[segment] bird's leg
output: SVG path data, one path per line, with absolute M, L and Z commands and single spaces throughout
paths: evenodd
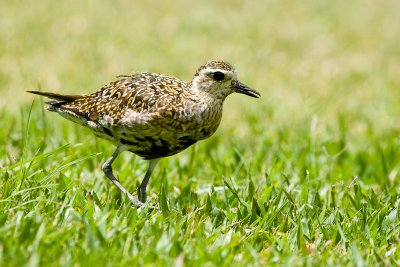
M 144 204 L 132 196 L 121 184 L 115 177 L 113 174 L 112 168 L 112 164 L 119 154 L 121 152 L 125 150 L 123 146 L 118 146 L 110 158 L 108 158 L 106 162 L 103 164 L 102 169 L 106 176 L 112 181 L 114 185 L 118 187 L 118 189 L 128 196 L 129 199 L 134 206 L 139 207 L 143 206 Z
M 153 171 L 159 160 L 159 158 L 155 159 L 153 159 L 149 161 L 149 166 L 144 178 L 137 190 L 138 196 L 139 201 L 144 202 L 142 203 L 146 202 L 146 188 L 149 181 L 151 175 Z

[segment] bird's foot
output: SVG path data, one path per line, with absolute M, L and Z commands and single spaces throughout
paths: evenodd
M 139 208 L 144 206 L 145 204 L 132 196 L 132 195 L 129 194 L 128 197 L 133 206 Z
M 159 210 L 159 208 L 155 206 L 145 203 L 135 198 L 131 195 L 128 195 L 128 197 L 133 206 L 137 208 L 147 208 L 151 210 Z

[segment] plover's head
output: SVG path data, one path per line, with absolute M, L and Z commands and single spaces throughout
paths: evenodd
M 198 91 L 198 93 L 205 92 L 211 95 L 216 98 L 223 100 L 230 94 L 235 92 L 244 94 L 256 98 L 260 97 L 260 95 L 257 91 L 242 83 L 238 80 L 236 72 L 232 65 L 226 62 L 220 61 L 210 61 L 204 65 L 199 68 L 194 76 L 191 84 L 193 90 Z

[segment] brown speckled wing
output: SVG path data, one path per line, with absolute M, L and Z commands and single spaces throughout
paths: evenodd
M 100 119 L 106 116 L 111 119 L 111 124 L 118 123 L 127 110 L 140 114 L 147 115 L 156 112 L 162 112 L 168 109 L 174 109 L 174 103 L 180 102 L 181 95 L 186 93 L 187 84 L 177 79 L 164 75 L 145 72 L 120 76 L 118 80 L 112 82 L 93 94 L 83 96 L 83 97 L 63 105 L 62 108 L 83 117 L 96 122 Z

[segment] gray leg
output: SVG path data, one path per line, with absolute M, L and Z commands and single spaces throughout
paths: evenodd
M 144 204 L 133 197 L 120 183 L 115 177 L 113 174 L 112 168 L 112 164 L 119 154 L 121 152 L 125 150 L 123 146 L 118 146 L 117 148 L 110 158 L 109 157 L 105 163 L 104 163 L 102 167 L 103 171 L 105 174 L 118 188 L 121 191 L 126 195 L 127 195 L 129 199 L 134 206 L 139 207 L 143 206 Z
M 149 166 L 144 178 L 137 190 L 139 200 L 144 203 L 145 201 L 146 203 L 146 188 L 149 181 L 151 175 L 153 171 L 159 160 L 159 158 L 155 159 L 153 159 L 149 161 Z

